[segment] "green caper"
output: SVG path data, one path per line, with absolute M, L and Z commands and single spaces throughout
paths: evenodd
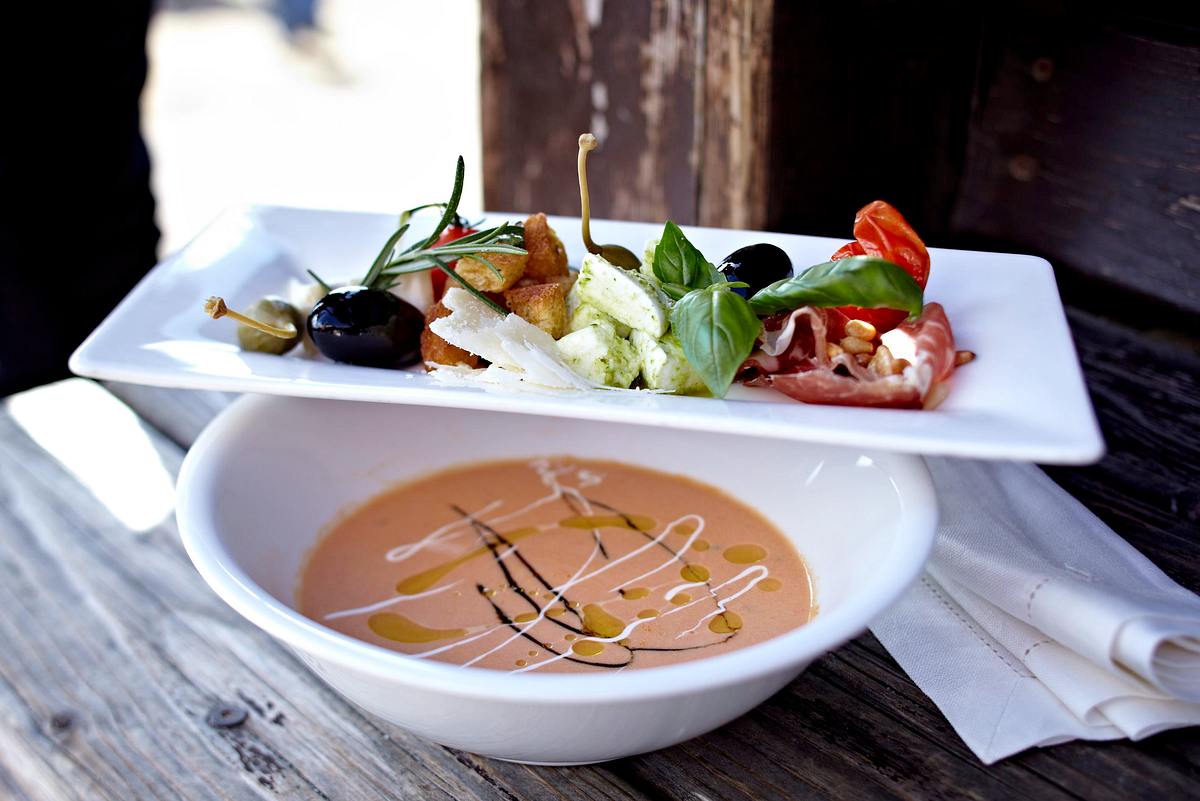
M 268 297 L 258 301 L 246 311 L 246 315 L 258 321 L 279 329 L 290 329 L 296 332 L 291 338 L 283 338 L 266 333 L 244 324 L 239 323 L 237 327 L 237 339 L 242 350 L 274 354 L 282 354 L 288 352 L 300 341 L 303 328 L 303 319 L 299 312 L 289 303 L 281 299 Z

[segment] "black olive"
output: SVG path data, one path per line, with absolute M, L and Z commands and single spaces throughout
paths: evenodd
M 749 288 L 737 288 L 733 290 L 747 298 L 769 285 L 792 275 L 792 263 L 785 251 L 774 245 L 767 243 L 758 243 L 740 248 L 727 256 L 718 267 L 729 281 L 740 281 L 748 284 Z
M 315 346 L 326 356 L 335 361 L 365 366 L 400 367 L 415 363 L 420 357 L 420 334 L 424 326 L 423 316 L 418 309 L 389 292 L 357 286 L 334 289 L 314 306 L 307 320 L 307 330 Z

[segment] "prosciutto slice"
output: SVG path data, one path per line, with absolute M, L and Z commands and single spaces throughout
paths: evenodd
M 841 338 L 847 317 L 836 309 L 805 307 L 766 318 L 760 346 L 743 365 L 738 379 L 752 386 L 769 386 L 805 403 L 872 407 L 921 408 L 934 393 L 934 388 L 952 374 L 955 364 L 955 345 L 950 325 L 941 304 L 929 303 L 916 320 L 905 322 L 883 335 L 882 340 L 896 358 L 904 359 L 909 363 L 899 375 L 879 375 L 857 363 L 850 354 L 842 353 L 830 358 L 826 345 Z

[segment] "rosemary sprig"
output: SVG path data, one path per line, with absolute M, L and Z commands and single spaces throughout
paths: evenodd
M 496 310 L 505 313 L 502 308 L 478 291 L 449 267 L 446 261 L 469 257 L 480 261 L 499 277 L 504 275 L 485 254 L 525 255 L 522 225 L 505 222 L 492 228 L 476 232 L 439 246 L 435 244 L 450 223 L 458 218 L 458 205 L 461 198 L 465 172 L 465 163 L 461 155 L 457 160 L 454 185 L 448 202 L 424 204 L 405 211 L 399 217 L 397 230 L 390 236 L 361 283 L 369 288 L 385 290 L 391 287 L 400 276 L 432 269 L 440 269 Z M 410 224 L 411 217 L 421 210 L 440 207 L 443 211 L 438 223 L 428 236 L 397 253 L 397 249 Z
M 399 226 L 397 230 L 390 236 L 361 283 L 365 286 L 373 288 L 383 269 L 392 255 L 396 246 L 410 226 L 406 223 Z
M 431 258 L 437 268 L 446 274 L 447 278 L 456 281 L 466 290 L 483 302 L 502 315 L 507 315 L 508 311 L 493 301 L 473 286 L 459 275 L 444 262 L 440 258 L 433 256 Z
M 461 155 L 457 158 L 455 178 L 451 196 L 444 209 L 442 218 L 429 236 L 421 247 L 426 248 L 436 242 L 444 230 L 455 217 L 461 196 L 465 174 L 465 162 Z
M 315 280 L 327 294 L 332 291 L 332 287 L 312 270 L 307 268 L 306 273 Z
M 446 204 L 442 202 L 431 203 L 423 204 L 404 211 L 399 217 L 398 227 L 404 227 L 415 213 L 429 208 L 444 207 Z

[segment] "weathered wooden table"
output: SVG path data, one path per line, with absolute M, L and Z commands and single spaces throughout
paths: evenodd
M 104 389 L 77 379 L 8 399 L 0 420 L 0 799 L 421 798 L 480 799 L 569 798 L 639 799 L 918 798 L 1200 798 L 1200 730 L 1169 732 L 1140 743 L 1075 743 L 1024 754 L 989 768 L 979 764 L 935 709 L 868 633 L 823 658 L 769 702 L 716 732 L 667 750 L 591 767 L 541 768 L 492 761 L 420 740 L 347 704 L 307 671 L 290 653 L 236 615 L 209 591 L 186 559 L 171 517 L 169 487 L 186 448 L 229 397 L 115 385 Z M 1051 475 L 1186 587 L 1200 590 L 1200 359 L 1193 350 L 1158 341 L 1082 312 L 1070 316 L 1111 453 L 1100 465 L 1083 469 L 1052 469 Z M 121 449 L 130 473 L 113 473 L 103 450 Z

